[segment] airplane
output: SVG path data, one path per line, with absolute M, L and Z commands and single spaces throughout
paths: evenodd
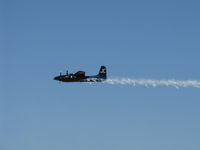
M 55 77 L 54 76 L 54 80 L 65 82 L 101 82 L 106 80 L 107 78 L 107 73 L 106 68 L 105 66 L 101 66 L 98 74 L 93 76 L 86 76 L 84 71 L 79 71 L 73 74 L 73 73 L 68 74 L 68 72 L 67 70 L 65 75 L 62 75 L 60 72 L 60 75 Z

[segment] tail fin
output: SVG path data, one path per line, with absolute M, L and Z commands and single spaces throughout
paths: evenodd
M 105 66 L 101 66 L 101 68 L 100 68 L 98 76 L 101 78 L 106 79 L 107 77 L 107 71 Z

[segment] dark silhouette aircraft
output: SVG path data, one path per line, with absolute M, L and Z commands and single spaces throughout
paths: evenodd
M 107 76 L 106 66 L 105 68 L 105 66 L 101 66 L 101 67 L 98 74 L 93 76 L 86 76 L 84 71 L 79 71 L 74 74 L 72 73 L 68 74 L 68 71 L 67 70 L 65 75 L 62 75 L 61 72 L 59 76 L 54 77 L 54 80 L 65 82 L 101 82 L 105 80 L 106 80 Z

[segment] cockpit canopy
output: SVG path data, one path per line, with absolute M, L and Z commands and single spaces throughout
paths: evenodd
M 79 71 L 74 74 L 74 75 L 78 77 L 81 76 L 85 76 L 85 72 L 83 71 Z

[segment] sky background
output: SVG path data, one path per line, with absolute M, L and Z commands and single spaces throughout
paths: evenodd
M 164 87 L 148 88 L 140 86 L 111 85 L 99 83 L 94 84 L 80 83 L 60 83 L 53 80 L 54 76 L 67 69 L 71 72 L 85 70 L 87 75 L 92 75 L 97 73 L 101 65 L 107 66 L 108 72 L 108 77 L 120 77 L 156 79 L 200 80 L 200 73 L 199 69 L 200 59 L 200 1 L 190 0 L 170 0 L 166 1 L 154 0 L 139 0 L 135 1 L 121 0 L 109 0 L 103 1 L 90 0 L 58 1 L 46 0 L 0 0 L 0 7 L 0 97 L 0 150 L 7 150 L 87 150 L 185 150 L 195 150 L 200 149 L 200 89 L 194 88 L 184 88 Z

